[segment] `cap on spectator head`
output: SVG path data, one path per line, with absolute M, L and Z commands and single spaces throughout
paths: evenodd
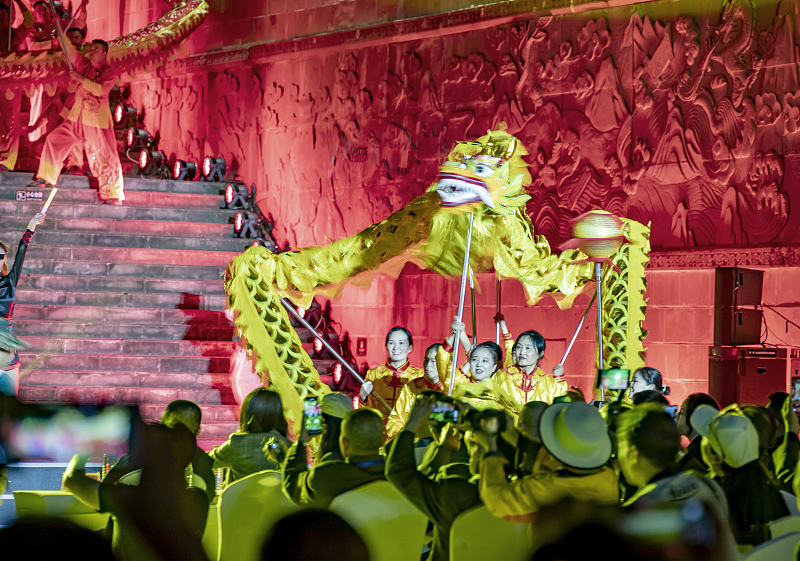
M 709 422 L 719 415 L 719 411 L 710 405 L 705 404 L 701 404 L 693 412 L 689 421 L 694 431 L 703 436 L 708 436 L 709 430 Z
M 323 396 L 321 400 L 321 413 L 337 418 L 343 418 L 346 414 L 348 412 L 353 410 L 353 403 L 351 399 L 344 394 L 337 392 L 331 392 Z
M 730 467 L 739 468 L 759 459 L 759 438 L 757 430 L 749 418 L 733 412 L 719 415 L 709 423 L 709 430 L 708 439 L 715 453 Z
M 610 457 L 612 448 L 605 421 L 594 407 L 582 402 L 572 402 L 570 403 L 556 403 L 546 408 L 541 417 L 539 428 L 540 437 L 545 448 L 558 460 L 568 466 L 581 469 L 595 469 L 606 463 Z

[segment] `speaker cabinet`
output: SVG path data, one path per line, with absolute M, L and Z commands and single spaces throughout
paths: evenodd
M 763 279 L 763 271 L 752 270 L 733 267 L 718 267 L 715 271 L 715 308 L 714 337 L 713 341 L 715 346 L 755 345 L 761 343 L 762 310 L 743 308 L 741 306 L 756 306 L 761 303 Z
M 732 403 L 766 405 L 768 396 L 774 392 L 787 391 L 788 377 L 788 348 L 773 348 L 721 347 L 715 346 L 709 348 L 709 392 L 723 407 Z M 797 349 L 793 349 L 793 356 Z

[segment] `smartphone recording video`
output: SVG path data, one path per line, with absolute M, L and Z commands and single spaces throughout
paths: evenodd
M 443 401 L 439 401 L 437 400 L 428 418 L 439 423 L 453 423 L 457 421 L 459 413 L 458 409 L 454 403 Z
M 599 386 L 605 390 L 624 390 L 629 387 L 630 370 L 618 368 L 611 368 L 609 369 L 604 369 L 599 371 Z
M 305 428 L 308 433 L 313 435 L 322 433 L 323 429 L 323 422 L 320 403 L 316 397 L 309 397 L 304 400 Z
M 103 407 L 93 406 L 62 406 L 53 408 L 31 407 L 20 410 L 20 414 L 7 417 L 0 428 L 0 441 L 7 462 L 43 459 L 57 461 L 68 461 L 75 453 L 99 458 L 104 455 L 120 457 L 128 453 L 134 410 L 127 406 L 112 405 Z

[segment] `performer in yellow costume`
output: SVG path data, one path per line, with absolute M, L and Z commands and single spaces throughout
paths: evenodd
M 560 363 L 554 366 L 552 376 L 538 366 L 544 355 L 546 344 L 544 339 L 538 332 L 531 330 L 521 334 L 511 348 L 512 365 L 503 369 L 493 377 L 494 392 L 508 409 L 518 413 L 528 401 L 541 401 L 551 404 L 555 398 L 566 394 L 568 389 L 563 367 Z M 500 322 L 506 347 L 512 339 L 504 321 Z
M 413 348 L 413 340 L 410 332 L 403 327 L 393 327 L 386 336 L 386 347 L 388 355 L 387 363 L 369 370 L 365 378 L 366 382 L 360 390 L 360 398 L 369 407 L 376 409 L 381 412 L 385 419 L 389 416 L 397 401 L 403 388 L 409 381 L 423 377 L 423 371 L 409 363 L 408 355 Z M 374 397 L 375 392 L 387 403 L 391 409 L 387 410 Z
M 388 438 L 391 438 L 403 429 L 408 419 L 417 397 L 424 391 L 429 390 L 447 393 L 448 389 L 450 373 L 446 367 L 447 361 L 437 361 L 438 354 L 443 345 L 437 343 L 431 346 L 426 350 L 423 376 L 410 381 L 402 389 L 400 395 L 387 421 L 386 429 Z M 459 370 L 456 375 L 456 386 L 467 380 Z

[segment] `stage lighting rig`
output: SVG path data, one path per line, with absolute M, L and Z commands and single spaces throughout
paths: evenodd
M 173 179 L 180 181 L 181 180 L 185 180 L 190 181 L 194 179 L 197 171 L 197 165 L 193 162 L 188 162 L 181 160 L 176 160 L 176 161 L 173 167 L 172 174 Z
M 223 181 L 226 173 L 226 163 L 224 158 L 206 156 L 203 161 L 202 166 L 202 171 L 205 181 L 213 182 L 214 181 Z
M 146 148 L 141 150 L 139 154 L 138 164 L 140 169 L 139 173 L 146 176 L 157 176 L 163 179 L 168 179 L 170 171 L 166 164 L 166 157 L 164 153 L 158 150 L 151 150 Z
M 252 206 L 250 203 L 250 193 L 246 185 L 237 181 L 226 183 L 224 191 L 224 204 L 223 208 L 228 209 L 248 209 L 253 210 Z
M 150 147 L 152 140 L 149 133 L 145 130 L 132 127 L 127 129 L 126 140 L 126 145 L 129 151 L 136 152 Z
M 138 114 L 136 109 L 127 102 L 123 101 L 116 106 L 113 115 L 113 119 L 116 127 L 122 129 L 128 128 L 136 125 Z
M 238 211 L 235 216 L 234 221 L 234 238 L 255 238 L 259 237 L 259 233 L 261 217 L 253 213 L 244 211 Z

